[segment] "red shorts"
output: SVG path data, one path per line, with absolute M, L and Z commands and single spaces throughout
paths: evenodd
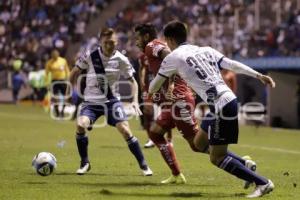
M 189 140 L 189 139 L 193 139 L 198 130 L 197 122 L 194 116 L 195 102 L 194 97 L 190 96 L 189 96 L 184 99 L 177 100 L 177 101 L 173 103 L 171 102 L 166 102 L 161 104 L 161 113 L 155 122 L 165 130 L 169 130 L 176 127 L 183 136 L 185 138 Z

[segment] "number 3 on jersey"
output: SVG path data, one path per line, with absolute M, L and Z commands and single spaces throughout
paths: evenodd
M 216 63 L 212 61 L 213 62 L 209 62 L 207 59 L 203 58 L 200 54 L 195 54 L 195 56 L 193 57 L 187 57 L 186 61 L 189 66 L 194 68 L 196 70 L 195 74 L 196 73 L 199 78 L 199 79 L 203 80 L 207 78 L 209 76 L 207 75 L 213 76 L 217 70 L 215 69 L 215 65 Z

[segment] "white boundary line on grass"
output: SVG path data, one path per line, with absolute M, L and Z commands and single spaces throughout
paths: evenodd
M 300 151 L 290 150 L 279 148 L 267 147 L 261 146 L 251 145 L 241 144 L 237 146 L 243 147 L 257 149 L 272 151 L 281 152 L 279 153 L 284 153 L 295 154 L 300 155 Z

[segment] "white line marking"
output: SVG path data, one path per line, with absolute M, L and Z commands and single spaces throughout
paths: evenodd
M 295 154 L 300 155 L 300 151 L 290 150 L 279 148 L 268 147 L 260 146 L 250 145 L 242 144 L 237 146 L 243 147 L 257 149 L 272 151 L 281 152 L 279 153 L 284 153 Z

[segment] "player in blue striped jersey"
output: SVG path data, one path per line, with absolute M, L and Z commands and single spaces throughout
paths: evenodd
M 148 166 L 145 160 L 138 141 L 137 138 L 132 135 L 122 103 L 120 101 L 120 97 L 118 85 L 121 75 L 127 79 L 131 83 L 133 100 L 132 106 L 136 113 L 140 114 L 137 98 L 138 87 L 133 76 L 134 70 L 127 57 L 125 56 L 115 49 L 117 44 L 117 38 L 113 29 L 109 28 L 106 28 L 101 31 L 100 38 L 100 46 L 92 51 L 86 51 L 76 62 L 76 66 L 71 70 L 70 81 L 71 83 L 75 83 L 84 69 L 86 72 L 86 76 L 84 93 L 83 95 L 84 99 L 77 122 L 76 140 L 79 153 L 81 160 L 80 168 L 77 170 L 77 174 L 82 175 L 89 171 L 91 167 L 88 155 L 88 138 L 86 134 L 86 129 L 91 129 L 92 125 L 100 116 L 105 115 L 108 124 L 112 126 L 116 127 L 128 144 L 130 150 L 138 162 L 139 166 L 142 171 L 143 175 L 148 176 L 152 175 L 152 171 Z

